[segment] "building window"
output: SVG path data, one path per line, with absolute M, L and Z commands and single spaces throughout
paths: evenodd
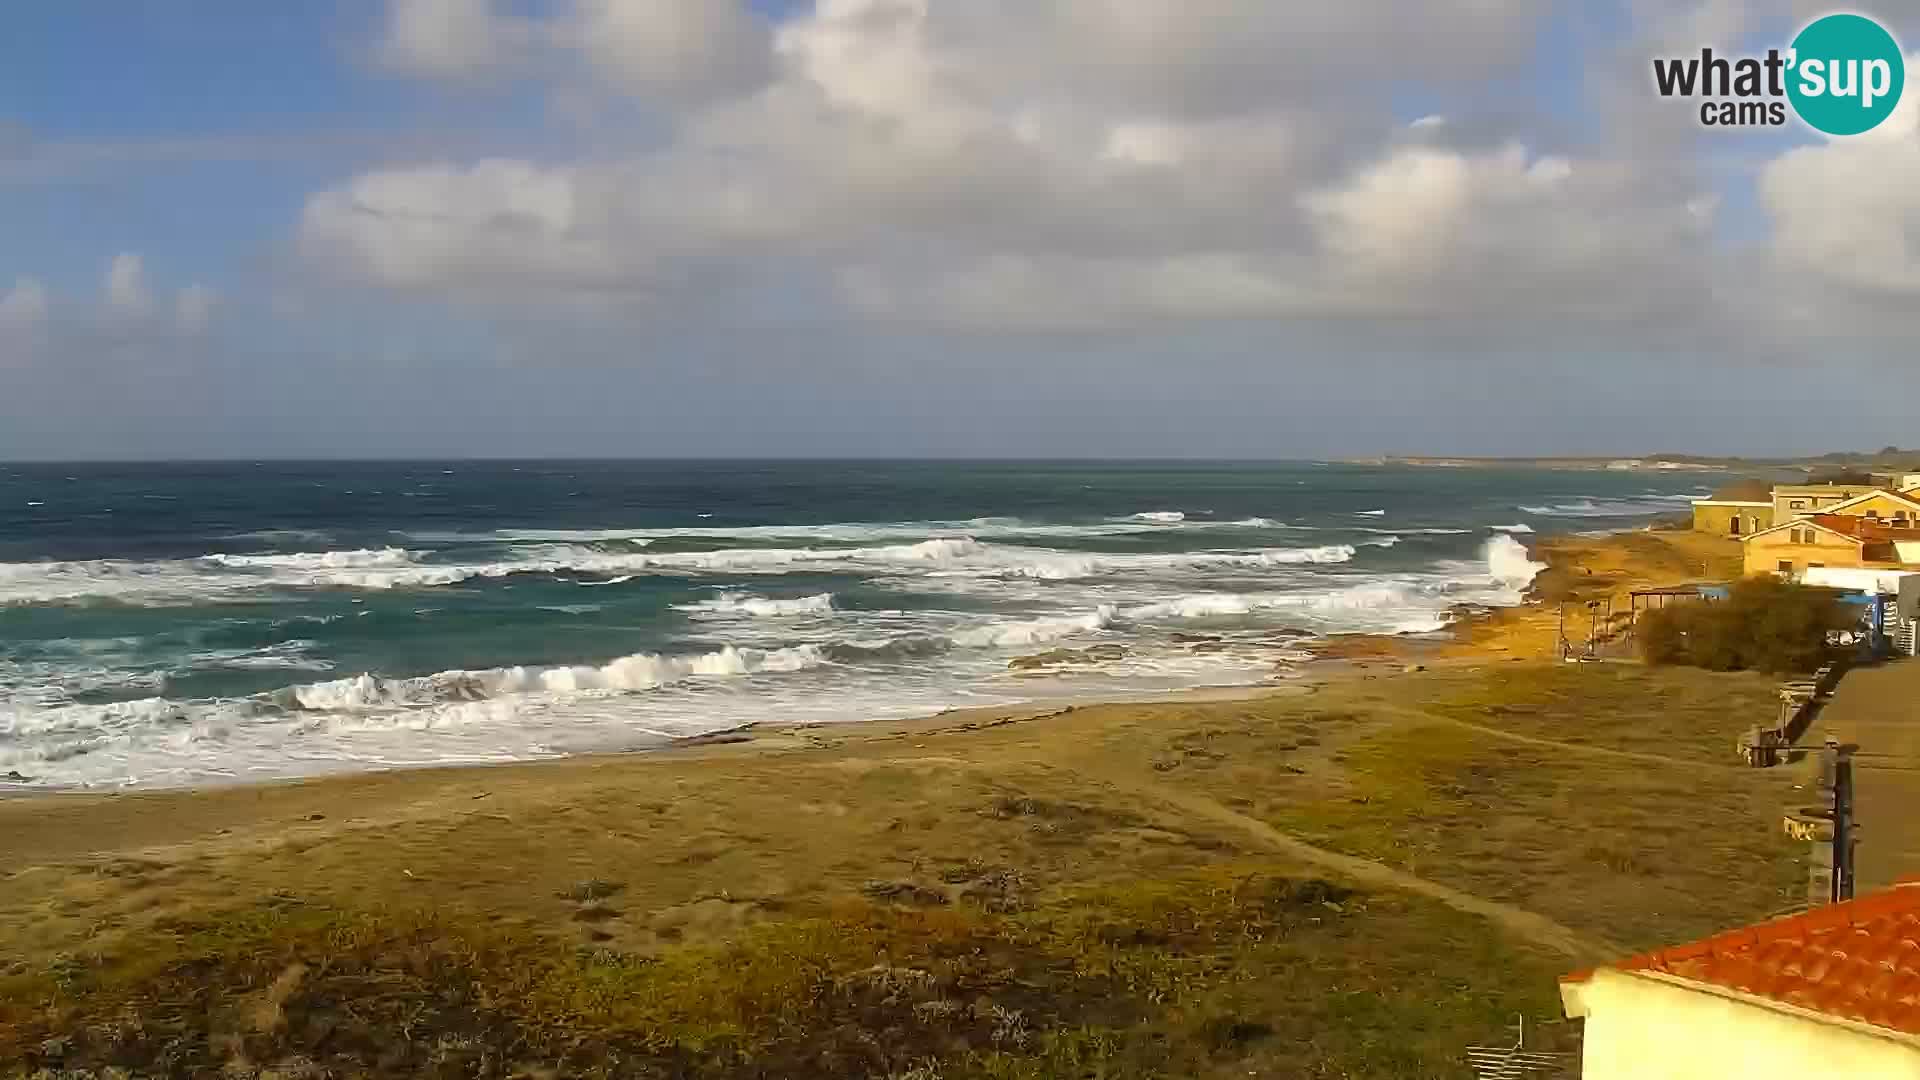
M 1803 499 L 1797 499 L 1791 501 L 1789 504 L 1791 509 L 1804 509 L 1807 505 L 1807 501 Z
M 1737 536 L 1741 535 L 1742 531 L 1742 525 L 1741 518 L 1737 514 L 1732 516 L 1730 523 L 1730 535 Z
M 1877 521 L 1879 518 L 1879 513 L 1875 510 L 1868 510 L 1865 515 L 1866 518 Z
M 1824 568 L 1825 564 L 1822 562 L 1810 562 L 1806 565 L 1809 570 L 1813 569 Z
M 1782 573 L 1791 573 L 1793 570 L 1793 563 L 1789 560 L 1780 560 L 1777 564 L 1777 570 Z

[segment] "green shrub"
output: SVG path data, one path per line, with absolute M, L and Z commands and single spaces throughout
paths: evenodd
M 1693 666 L 1722 671 L 1751 670 L 1786 673 L 1812 671 L 1832 654 L 1826 642 L 1829 631 L 1851 628 L 1856 618 L 1830 591 L 1797 585 L 1768 577 L 1754 577 L 1735 584 L 1724 601 L 1674 604 L 1643 615 L 1637 633 L 1644 657 L 1649 663 Z

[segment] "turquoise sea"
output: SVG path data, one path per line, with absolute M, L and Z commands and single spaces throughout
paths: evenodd
M 1513 604 L 1533 571 L 1523 544 L 1530 532 L 1634 528 L 1706 491 L 1707 474 L 1254 463 L 538 462 L 0 465 L 0 778 L 15 788 L 212 783 L 387 767 L 521 759 L 646 746 L 757 721 L 812 722 L 881 718 L 1048 697 L 1128 694 L 1284 677 L 1304 636 L 1343 631 L 1431 632 L 1454 604 Z M 1102 660 L 1029 674 L 1008 670 L 1014 657 L 1100 644 Z

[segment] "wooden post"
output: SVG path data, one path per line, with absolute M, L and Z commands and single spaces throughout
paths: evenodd
M 1830 737 L 1828 743 L 1835 753 L 1834 817 L 1835 822 L 1832 857 L 1834 868 L 1834 898 L 1836 902 L 1853 899 L 1855 892 L 1855 867 L 1854 854 L 1855 836 L 1852 746 L 1841 746 Z
M 1809 867 L 1808 896 L 1809 906 L 1816 906 L 1853 899 L 1855 889 L 1854 845 L 1855 837 L 1852 746 L 1842 746 L 1836 738 L 1828 737 L 1819 755 L 1816 785 L 1822 799 L 1816 811 L 1829 825 L 1814 835 Z

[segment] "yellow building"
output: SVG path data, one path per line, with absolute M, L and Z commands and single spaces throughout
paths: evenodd
M 1821 513 L 1857 517 L 1876 521 L 1894 530 L 1920 529 L 1920 492 L 1898 492 L 1887 490 L 1874 490 L 1828 506 Z
M 1692 500 L 1693 530 L 1725 536 L 1745 536 L 1771 527 L 1775 520 L 1771 486 L 1761 481 L 1741 481 L 1722 488 L 1707 498 Z
M 1862 516 L 1824 514 L 1814 517 L 1792 519 L 1744 538 L 1744 572 L 1748 575 L 1771 573 L 1795 576 L 1814 568 L 1899 567 L 1898 551 L 1883 526 Z
M 1560 988 L 1567 1016 L 1584 1019 L 1581 1076 L 1586 1080 L 1808 1080 L 1815 1077 L 1920 1080 L 1920 1009 L 1912 990 L 1920 981 L 1920 885 L 1905 881 L 1892 889 L 1563 977 Z
M 1873 484 L 1826 484 L 1776 485 L 1771 489 L 1775 523 L 1784 522 L 1794 517 L 1802 517 L 1825 512 L 1834 505 L 1881 489 Z

